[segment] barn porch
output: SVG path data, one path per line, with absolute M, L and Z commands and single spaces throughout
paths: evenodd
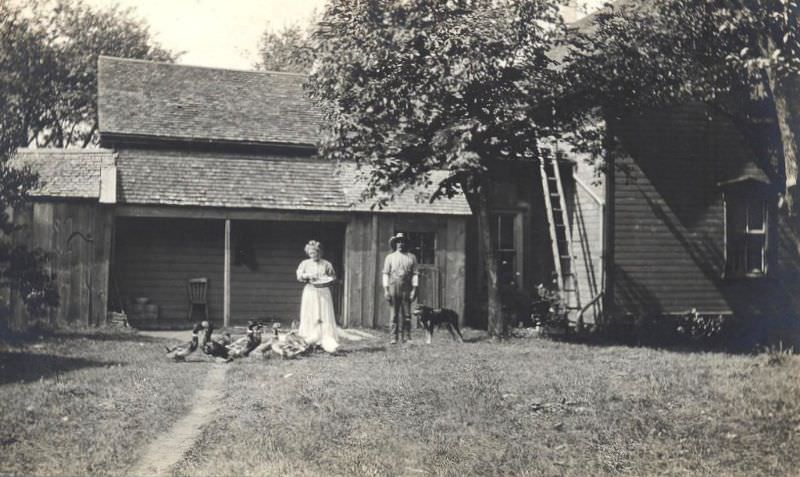
M 206 278 L 205 299 L 209 319 L 219 325 L 241 325 L 252 319 L 278 321 L 288 324 L 298 316 L 302 285 L 295 280 L 295 270 L 300 261 L 306 258 L 302 248 L 309 239 L 316 239 L 323 243 L 326 258 L 333 264 L 339 274 L 343 274 L 342 263 L 346 217 L 338 214 L 312 214 L 249 212 L 216 214 L 212 211 L 170 210 L 154 210 L 121 207 L 117 212 L 110 289 L 112 307 L 125 309 L 133 326 L 146 329 L 182 328 L 205 317 L 203 306 L 190 307 L 188 285 L 189 279 Z M 341 284 L 333 289 L 337 315 L 341 323 Z

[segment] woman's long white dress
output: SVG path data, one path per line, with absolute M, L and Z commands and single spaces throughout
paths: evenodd
M 298 334 L 310 345 L 319 345 L 327 352 L 334 353 L 338 348 L 338 335 L 335 318 L 332 295 L 329 287 L 317 287 L 308 282 L 304 288 L 302 294 L 300 313 L 300 323 Z M 326 260 L 318 260 L 308 259 L 301 262 L 297 270 L 297 278 L 301 281 L 329 278 L 335 278 L 335 273 L 332 265 Z

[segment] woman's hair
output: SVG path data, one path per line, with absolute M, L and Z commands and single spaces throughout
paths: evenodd
M 306 254 L 310 256 L 311 249 L 312 250 L 317 250 L 318 254 L 322 252 L 322 248 L 320 242 L 319 242 L 315 240 L 311 240 L 305 245 L 304 250 Z

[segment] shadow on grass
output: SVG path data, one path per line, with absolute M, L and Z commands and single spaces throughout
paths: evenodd
M 481 335 L 466 337 L 464 337 L 463 342 L 466 343 L 473 343 L 488 342 L 492 340 L 492 338 L 487 334 L 483 334 L 485 335 Z
M 365 354 L 385 352 L 387 351 L 387 346 L 383 345 L 376 346 L 372 346 L 356 348 L 348 349 L 342 349 L 338 350 L 336 354 L 343 356 L 353 354 Z
M 12 383 L 34 381 L 44 377 L 89 367 L 104 367 L 120 364 L 115 362 L 106 362 L 87 359 L 33 353 L 0 351 L 0 385 Z
M 23 332 L 14 332 L 16 333 L 4 332 L 0 333 L 0 344 L 5 343 L 11 345 L 22 345 L 36 342 L 47 341 L 72 340 L 86 339 L 94 341 L 117 342 L 150 343 L 160 342 L 161 338 L 142 335 L 132 330 L 107 328 L 92 330 L 72 330 L 68 329 L 60 330 L 38 329 L 34 328 Z
M 685 354 L 720 353 L 738 355 L 746 355 L 753 354 L 757 349 L 753 344 L 749 343 L 744 344 L 736 341 L 726 342 L 712 342 L 700 340 L 682 339 L 673 339 L 628 333 L 605 333 L 601 332 L 589 333 L 572 333 L 552 335 L 541 338 L 549 341 L 603 348 L 608 347 L 645 348 Z
M 90 332 L 84 333 L 68 333 L 57 333 L 51 336 L 54 338 L 71 339 L 79 339 L 83 338 L 95 341 L 125 342 L 144 343 L 153 343 L 162 342 L 163 338 L 147 336 L 131 333 L 94 333 Z

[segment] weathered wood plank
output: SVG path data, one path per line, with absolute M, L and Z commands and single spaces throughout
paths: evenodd
M 231 223 L 230 219 L 225 219 L 224 228 L 224 254 L 223 277 L 223 326 L 227 327 L 230 326 L 231 308 L 231 301 L 230 303 L 231 294 Z
M 380 302 L 377 293 L 369 293 L 370 288 L 374 289 L 378 286 L 380 282 L 375 283 L 376 277 L 376 273 L 380 272 L 380 266 L 377 262 L 378 239 L 379 219 L 377 215 L 373 214 L 370 219 L 369 228 L 364 229 L 365 234 L 364 239 L 364 275 L 365 279 L 363 286 L 366 291 L 363 295 L 364 300 L 362 305 L 365 319 L 362 326 L 371 328 L 377 326 L 375 309 Z
M 36 202 L 32 207 L 30 230 L 30 240 L 26 245 L 36 248 L 40 248 L 52 254 L 44 267 L 48 273 L 58 273 L 56 280 L 56 285 L 60 298 L 60 307 L 49 311 L 48 318 L 51 322 L 55 322 L 63 318 L 65 303 L 70 303 L 68 280 L 61 272 L 60 261 L 60 249 L 56 249 L 53 242 L 54 234 L 55 207 L 53 203 L 45 202 Z M 29 317 L 25 316 L 23 322 L 27 321 Z
M 361 294 L 363 279 L 362 273 L 363 255 L 362 251 L 363 243 L 363 229 L 365 225 L 366 216 L 358 214 L 352 217 L 346 228 L 346 239 L 345 258 L 346 268 L 345 272 L 346 276 L 346 287 L 345 291 L 347 303 L 346 324 L 351 327 L 359 327 L 363 326 L 362 318 L 363 314 L 363 308 Z
M 403 216 L 381 215 L 378 225 L 375 253 L 373 259 L 377 265 L 370 285 L 376 297 L 374 314 L 376 318 L 372 326 L 379 327 L 388 327 L 391 319 L 390 314 L 390 309 L 385 299 L 382 286 L 382 274 L 385 257 L 391 252 L 388 242 L 392 235 L 394 235 L 396 229 L 403 225 L 396 224 L 396 220 L 402 220 Z
M 447 220 L 446 246 L 446 279 L 444 285 L 445 305 L 459 314 L 460 326 L 464 325 L 465 295 L 466 287 L 465 280 L 466 258 L 465 250 L 466 246 L 466 220 L 454 217 Z
M 20 228 L 13 233 L 13 241 L 15 245 L 20 245 L 31 246 L 33 243 L 33 227 L 34 205 L 29 202 L 14 210 L 14 223 Z M 10 299 L 11 314 L 9 326 L 13 329 L 18 330 L 24 329 L 27 324 L 27 315 L 24 304 L 21 297 L 18 292 L 11 292 Z

